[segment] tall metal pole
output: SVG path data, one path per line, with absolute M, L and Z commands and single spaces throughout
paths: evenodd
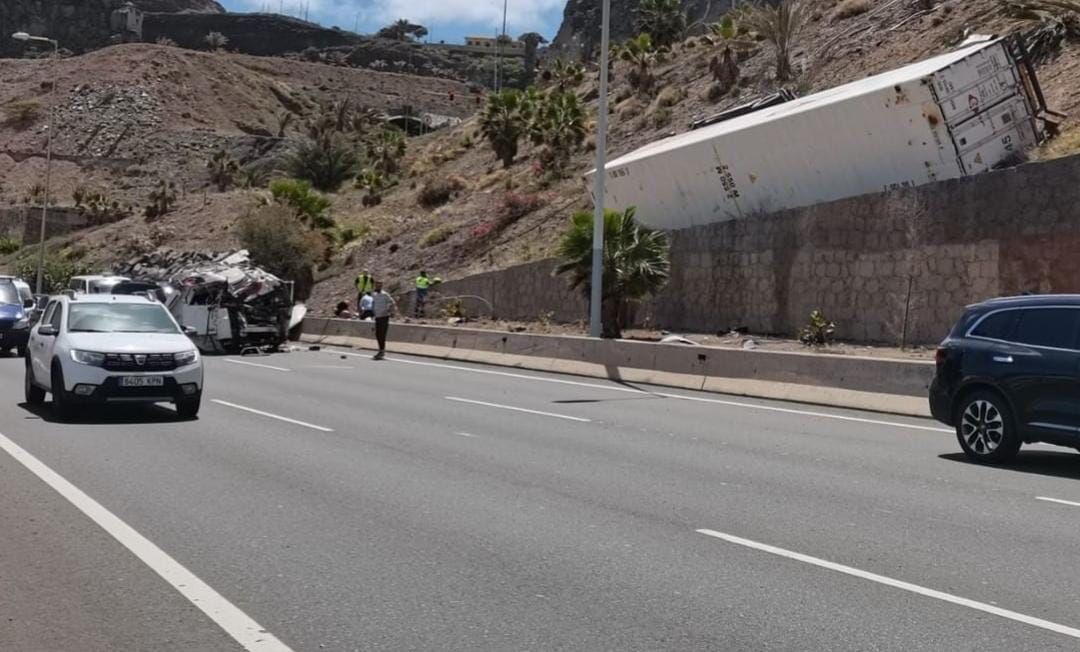
M 39 248 L 39 258 L 37 271 L 36 288 L 37 294 L 44 294 L 43 286 L 44 282 L 45 246 L 47 215 L 50 193 L 51 171 L 51 159 L 53 135 L 55 130 L 55 91 L 57 80 L 55 68 L 58 60 L 58 41 L 49 39 L 49 42 L 53 45 L 54 49 L 52 66 L 53 72 L 49 98 L 49 121 L 46 152 L 47 156 L 46 172 L 40 229 Z
M 608 85 L 610 0 L 602 0 L 602 24 L 600 66 L 600 79 L 596 141 L 596 168 L 593 191 L 595 207 L 593 231 L 593 245 L 590 308 L 590 336 L 598 338 L 602 336 L 602 287 L 604 252 L 604 233 L 606 162 L 606 142 L 608 115 Z
M 507 6 L 509 0 L 504 0 L 502 27 L 501 32 L 497 37 L 497 66 L 498 70 L 497 79 L 496 90 L 501 92 L 501 87 L 505 82 L 503 74 L 503 52 L 504 44 L 503 40 L 506 36 Z

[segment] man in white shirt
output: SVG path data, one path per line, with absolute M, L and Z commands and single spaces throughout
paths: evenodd
M 384 358 L 390 318 L 396 310 L 396 304 L 393 298 L 383 290 L 383 283 L 376 281 L 374 288 L 374 293 L 372 297 L 372 309 L 374 316 L 376 337 L 379 349 L 373 360 L 380 360 Z
M 374 314 L 373 309 L 374 300 L 370 293 L 364 293 L 360 301 L 360 311 L 359 318 L 362 320 L 366 320 L 372 318 Z

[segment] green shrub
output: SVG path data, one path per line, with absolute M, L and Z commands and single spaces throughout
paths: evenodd
M 727 89 L 721 83 L 714 83 L 708 87 L 706 94 L 706 99 L 710 102 L 715 103 L 721 100 L 727 93 Z
M 251 212 L 241 218 L 238 224 L 237 234 L 241 246 L 249 251 L 254 262 L 279 277 L 296 282 L 297 299 L 302 299 L 308 296 L 313 283 L 313 268 L 322 257 L 325 249 L 325 240 L 320 234 L 305 227 L 287 206 L 271 205 Z
M 14 238 L 8 237 L 2 237 L 0 240 L 0 255 L 5 255 L 13 253 L 19 250 L 22 246 L 20 241 Z
M 449 225 L 442 225 L 432 229 L 423 236 L 419 243 L 421 248 L 427 248 L 444 242 L 450 238 L 454 233 L 454 229 Z
M 145 213 L 146 217 L 151 218 L 161 217 L 167 214 L 174 206 L 177 200 L 176 185 L 174 182 L 162 180 L 158 185 L 149 195 L 150 205 L 146 207 Z
M 43 270 L 44 289 L 51 294 L 59 293 L 65 289 L 73 276 L 85 275 L 91 273 L 91 268 L 87 265 L 62 254 L 51 254 L 47 253 Z M 38 263 L 37 247 L 23 248 L 21 254 L 15 265 L 15 274 L 25 279 L 36 279 Z
M 803 327 L 800 331 L 799 338 L 804 345 L 811 346 L 823 346 L 831 343 L 835 332 L 835 324 L 827 319 L 820 310 L 814 310 L 810 315 L 808 324 Z
M 465 182 L 455 175 L 427 182 L 418 193 L 417 201 L 422 206 L 429 209 L 437 207 L 447 203 L 465 188 Z
M 288 207 L 294 211 L 295 217 L 314 228 L 323 229 L 332 227 L 334 223 L 327 213 L 333 203 L 323 195 L 312 189 L 311 184 L 305 180 L 291 179 L 278 179 L 270 184 L 271 195 L 278 204 Z

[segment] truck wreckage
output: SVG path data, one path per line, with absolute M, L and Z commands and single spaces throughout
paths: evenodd
M 227 353 L 275 350 L 287 341 L 289 333 L 303 320 L 306 310 L 304 304 L 295 302 L 293 282 L 284 280 L 254 265 L 246 250 L 216 254 L 201 252 L 182 252 L 164 248 L 131 260 L 116 271 L 134 279 L 157 284 L 161 290 L 153 292 L 184 327 L 194 329 L 192 339 L 203 353 Z

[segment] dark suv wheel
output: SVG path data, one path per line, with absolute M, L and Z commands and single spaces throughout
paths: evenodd
M 966 395 L 961 401 L 957 409 L 956 428 L 958 440 L 965 454 L 971 459 L 980 463 L 999 464 L 1011 460 L 1017 453 L 1022 443 L 1018 435 L 1010 408 L 1001 396 L 991 391 L 981 390 Z

